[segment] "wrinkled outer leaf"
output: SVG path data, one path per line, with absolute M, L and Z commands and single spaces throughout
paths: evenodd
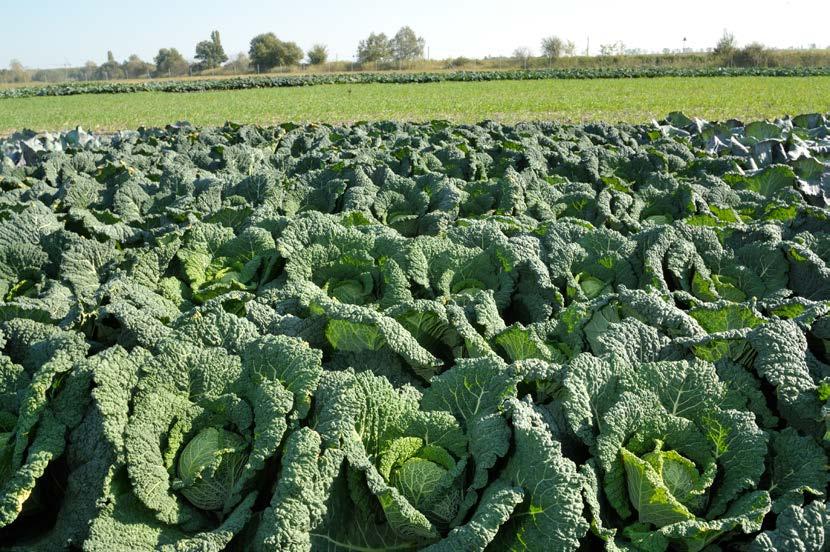
M 583 517 L 582 481 L 573 462 L 563 456 L 560 444 L 553 439 L 540 412 L 532 405 L 522 401 L 510 400 L 510 406 L 514 433 L 515 451 L 503 475 L 524 492 L 524 502 L 517 508 L 522 514 L 515 514 L 499 536 L 497 542 L 512 550 L 568 550 L 577 548 L 589 525 Z
M 750 552 L 788 552 L 792 551 L 807 552 L 819 552 L 826 549 L 829 525 L 826 504 L 819 501 L 815 501 L 805 507 L 790 505 L 777 517 L 776 529 L 765 531 L 756 537 L 749 547 Z
M 817 444 L 814 439 L 801 436 L 790 427 L 773 434 L 772 445 L 773 452 L 771 494 L 773 498 L 773 510 L 778 514 L 791 505 L 801 506 L 806 498 L 817 496 L 824 498 L 830 476 L 828 469 L 828 459 L 824 449 Z
M 282 459 L 283 470 L 270 506 L 264 511 L 255 540 L 255 546 L 258 550 L 283 551 L 300 551 L 309 549 L 316 529 L 326 512 L 326 503 L 333 483 L 342 462 L 342 452 L 336 449 L 322 450 L 320 436 L 308 428 L 302 428 L 290 436 L 285 446 Z

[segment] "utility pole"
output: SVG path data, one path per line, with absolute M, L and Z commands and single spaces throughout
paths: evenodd
M 586 52 L 586 57 L 589 57 L 590 55 L 590 38 L 588 35 L 587 39 Z

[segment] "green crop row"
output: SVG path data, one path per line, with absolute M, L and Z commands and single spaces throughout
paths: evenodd
M 237 77 L 232 78 L 175 80 L 132 82 L 78 82 L 50 85 L 0 88 L 0 98 L 43 96 L 60 96 L 82 94 L 113 94 L 149 91 L 166 92 L 197 92 L 201 91 L 308 86 L 326 84 L 394 83 L 401 84 L 452 81 L 468 82 L 499 80 L 584 79 L 613 78 L 698 77 L 725 76 L 821 76 L 830 75 L 830 67 L 780 68 L 759 68 L 626 68 L 560 69 L 496 71 L 417 72 L 387 73 L 377 72 Z

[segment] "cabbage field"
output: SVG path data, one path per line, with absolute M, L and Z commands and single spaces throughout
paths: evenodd
M 760 122 L 709 122 L 675 113 L 645 125 L 391 123 L 195 127 L 186 123 L 110 134 L 20 132 L 0 142 L 0 546 L 3 550 L 48 551 L 503 551 L 815 551 L 830 548 L 830 513 L 827 508 L 830 401 L 830 120 L 820 113 Z

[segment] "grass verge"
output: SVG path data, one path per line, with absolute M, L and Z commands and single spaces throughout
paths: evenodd
M 325 85 L 313 87 L 220 91 L 182 94 L 149 92 L 129 94 L 0 99 L 0 132 L 5 134 L 23 128 L 38 130 L 59 130 L 77 126 L 101 131 L 161 125 L 184 119 L 198 125 L 217 125 L 229 120 L 245 123 L 272 124 L 286 121 L 335 123 L 362 120 L 412 120 L 447 119 L 459 122 L 476 122 L 487 119 L 511 122 L 530 120 L 641 122 L 678 110 L 690 115 L 711 119 L 738 118 L 747 120 L 767 118 L 807 112 L 830 111 L 830 77 L 717 77 L 713 78 L 678 78 L 460 82 L 403 85 L 397 84 Z

